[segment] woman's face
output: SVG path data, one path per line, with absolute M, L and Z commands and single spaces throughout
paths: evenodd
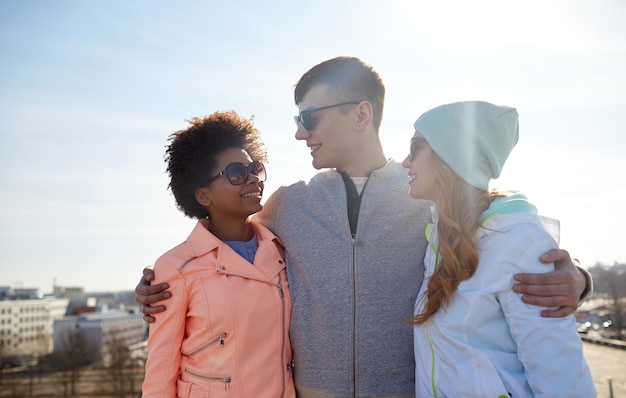
M 248 171 L 248 178 L 242 185 L 234 185 L 230 183 L 228 175 L 224 174 L 215 178 L 208 186 L 197 189 L 197 198 L 199 190 L 202 195 L 202 200 L 207 202 L 202 203 L 209 211 L 213 220 L 217 217 L 228 219 L 244 220 L 250 215 L 262 210 L 261 200 L 264 187 L 264 182 L 259 180 L 259 177 Z M 252 160 L 246 151 L 240 148 L 229 148 L 219 153 L 216 157 L 216 166 L 212 173 L 215 176 L 224 171 L 230 163 L 239 162 L 245 165 L 250 165 Z
M 410 145 L 410 154 L 402 161 L 402 166 L 407 169 L 409 178 L 409 194 L 412 198 L 419 199 L 434 200 L 437 187 L 431 165 L 431 158 L 433 154 L 432 148 L 416 129 Z

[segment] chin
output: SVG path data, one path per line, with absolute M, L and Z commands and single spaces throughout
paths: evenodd
M 321 164 L 314 159 L 313 158 L 312 165 L 316 170 L 319 170 L 322 169 L 327 167 L 322 165 Z
M 427 199 L 417 191 L 411 188 L 410 187 L 408 194 L 409 192 L 409 196 L 414 199 Z

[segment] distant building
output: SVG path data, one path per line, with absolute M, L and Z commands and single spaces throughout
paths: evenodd
M 89 363 L 101 363 L 106 366 L 110 363 L 113 355 L 113 350 L 120 347 L 127 348 L 145 340 L 147 327 L 142 318 L 142 314 L 130 314 L 124 311 L 108 311 L 104 312 L 87 313 L 76 316 L 69 316 L 55 321 L 54 330 L 55 352 L 60 352 L 66 348 L 68 333 L 74 333 L 87 348 L 86 356 Z
M 85 293 L 84 288 L 54 286 L 55 294 L 42 297 L 37 289 L 15 288 L 0 285 L 0 355 L 7 363 L 24 364 L 27 360 L 62 351 L 67 342 L 67 331 L 72 331 L 74 337 L 78 336 L 90 347 L 86 353 L 88 362 L 108 364 L 112 356 L 111 350 L 113 346 L 133 351 L 135 356 L 142 357 L 145 350 L 141 343 L 147 339 L 147 327 L 142 318 L 132 292 L 104 293 Z
M 38 357 L 51 353 L 53 349 L 52 333 L 54 320 L 64 317 L 69 300 L 52 298 L 36 299 L 18 299 L 25 292 L 21 291 L 16 295 L 10 294 L 8 299 L 0 301 L 0 356 L 4 357 L 11 356 L 31 356 Z
M 62 286 L 54 285 L 53 290 L 53 295 L 57 296 L 58 297 L 62 297 L 81 296 L 85 294 L 84 288 L 82 287 L 66 287 Z
M 39 292 L 39 288 L 14 288 L 11 293 L 12 299 L 26 300 L 33 299 L 39 299 L 43 297 Z

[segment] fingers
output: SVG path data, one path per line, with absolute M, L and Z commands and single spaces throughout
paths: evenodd
M 524 284 L 539 285 L 565 285 L 574 289 L 581 278 L 578 269 L 570 262 L 568 263 L 561 263 L 557 265 L 555 271 L 544 273 L 527 274 L 527 273 L 516 274 L 514 278 L 516 281 Z
M 165 311 L 166 307 L 163 305 L 152 306 L 146 305 L 142 305 L 141 308 L 142 312 L 145 316 L 149 316 Z
M 143 314 L 143 318 L 145 322 L 150 323 L 154 323 L 156 320 L 156 318 L 152 316 L 152 315 L 165 311 L 166 307 L 164 305 L 152 306 L 146 305 L 142 305 L 141 308 Z
M 544 286 L 549 285 L 572 285 L 576 279 L 571 273 L 562 270 L 547 273 L 537 274 L 520 273 L 515 275 L 514 279 L 521 284 L 524 284 L 525 288 L 532 288 L 536 285 L 538 289 L 543 289 Z
M 541 312 L 541 316 L 543 317 L 550 318 L 562 318 L 570 315 L 574 313 L 576 309 L 577 308 L 569 306 L 565 306 L 554 310 L 545 310 Z
M 573 300 L 572 296 L 553 296 L 547 297 L 528 295 L 523 295 L 520 299 L 525 303 L 542 307 L 552 308 L 541 311 L 541 317 L 558 318 L 567 316 L 574 313 L 577 308 L 577 300 Z M 574 305 L 570 304 L 574 301 Z
M 517 293 L 522 294 L 521 300 L 525 303 L 542 307 L 552 308 L 542 311 L 541 316 L 546 317 L 555 318 L 567 316 L 575 312 L 578 304 L 579 296 L 574 284 L 515 284 L 512 289 Z
M 521 296 L 522 301 L 528 304 L 545 307 L 557 307 L 568 306 L 572 305 L 572 303 L 576 304 L 577 300 L 573 299 L 573 294 L 530 294 L 526 293 Z M 524 288 L 518 289 L 514 289 L 514 291 L 520 291 L 529 290 Z M 546 292 L 550 293 L 554 293 L 554 290 L 547 290 Z M 537 291 L 534 288 L 533 291 Z M 544 292 L 538 292 L 541 293 L 546 293 Z
M 155 318 L 149 315 L 143 315 L 143 320 L 148 323 L 153 323 L 157 320 Z
M 164 305 L 150 306 L 153 304 L 169 298 L 171 297 L 171 293 L 166 290 L 170 287 L 167 283 L 161 283 L 153 285 L 149 284 L 154 280 L 155 276 L 154 273 L 150 266 L 143 269 L 143 275 L 135 289 L 136 297 L 136 302 L 140 303 L 144 321 L 148 323 L 153 323 L 157 320 L 152 315 L 165 311 L 166 307 Z
M 154 274 L 152 270 L 147 268 L 144 268 L 142 277 L 136 287 L 135 292 L 137 296 L 142 295 L 146 295 L 150 294 L 155 291 L 151 290 L 150 282 L 154 279 Z M 164 289 L 157 289 L 156 292 L 159 292 Z M 142 303 L 138 301 L 140 304 Z M 158 286 L 160 285 L 155 285 Z
M 578 291 L 574 284 L 535 284 L 525 283 L 523 284 L 515 284 L 512 289 L 517 293 L 521 294 L 525 297 L 532 297 L 531 301 L 523 300 L 530 304 L 550 307 L 572 305 L 576 307 L 579 299 Z
M 146 305 L 150 305 L 161 301 L 167 299 L 171 297 L 171 293 L 165 290 L 168 288 L 167 282 L 151 286 L 144 286 L 140 289 L 138 286 L 136 289 L 136 300 L 139 304 Z
M 143 269 L 143 278 L 141 279 L 145 278 L 146 283 L 148 284 L 152 281 L 153 281 L 155 276 L 151 266 L 150 266 Z
M 544 263 L 563 263 L 572 262 L 569 254 L 566 250 L 560 249 L 552 249 L 540 256 L 540 261 Z

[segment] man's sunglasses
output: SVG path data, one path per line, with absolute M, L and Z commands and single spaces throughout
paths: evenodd
M 227 165 L 224 170 L 223 170 L 216 175 L 210 178 L 206 185 L 208 185 L 220 176 L 225 175 L 228 177 L 229 182 L 233 185 L 242 185 L 248 181 L 250 174 L 257 176 L 260 181 L 265 181 L 267 176 L 265 168 L 262 162 L 258 161 L 254 161 L 247 165 L 241 162 L 234 162 Z
M 421 137 L 412 137 L 410 143 L 410 147 L 409 160 L 412 160 L 411 161 L 416 158 L 415 157 L 419 149 L 423 147 L 428 144 L 427 140 Z
M 353 101 L 347 101 L 349 102 L 344 102 L 326 106 L 316 108 L 312 108 L 307 110 L 301 111 L 298 116 L 294 116 L 294 120 L 297 125 L 301 124 L 308 131 L 314 130 L 315 125 L 315 121 L 312 117 L 313 113 L 332 108 L 350 104 L 357 105 L 361 102 Z

